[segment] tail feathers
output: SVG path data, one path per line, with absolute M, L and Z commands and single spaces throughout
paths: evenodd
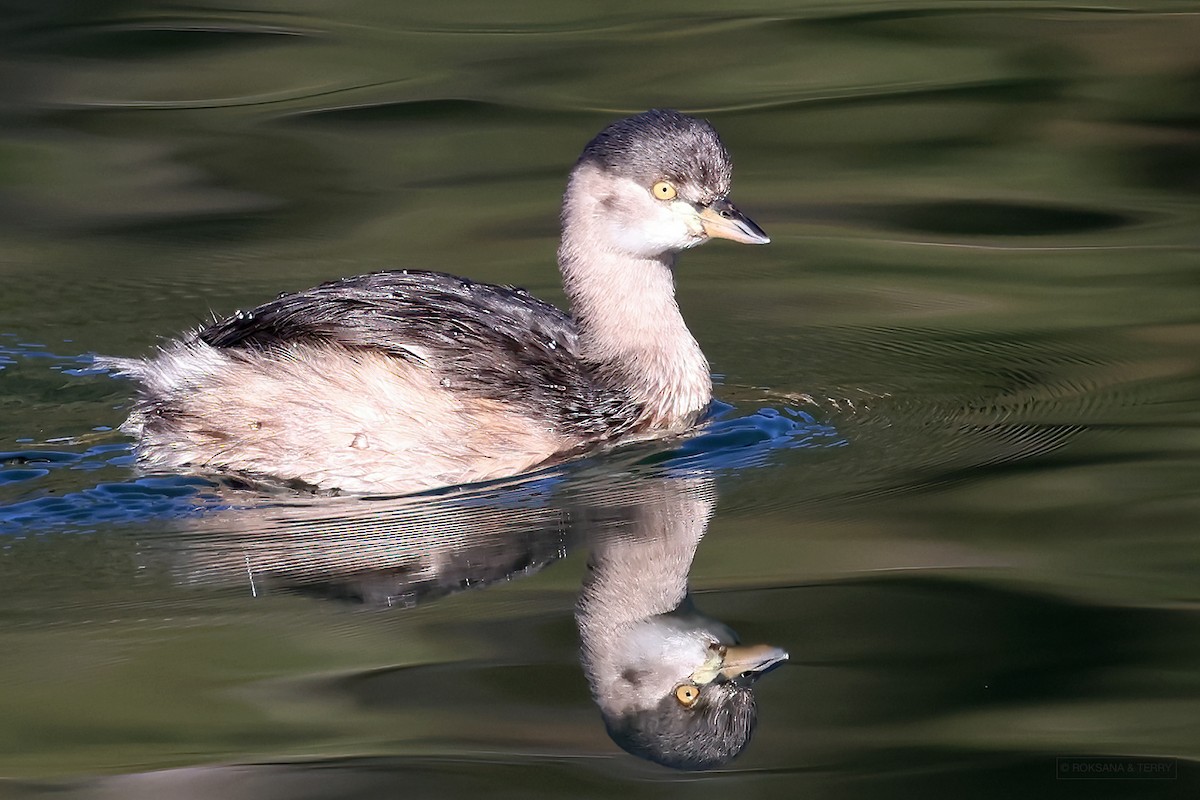
M 124 377 L 140 378 L 144 376 L 147 365 L 145 359 L 138 359 L 110 356 L 97 355 L 93 360 L 94 367 L 111 370 L 115 376 Z

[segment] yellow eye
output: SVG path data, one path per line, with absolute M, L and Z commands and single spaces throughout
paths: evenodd
M 689 708 L 696 703 L 700 693 L 699 688 L 691 684 L 682 684 L 675 689 L 675 696 L 678 702 L 685 707 Z
M 661 200 L 670 200 L 675 198 L 677 194 L 675 187 L 667 181 L 661 181 L 654 184 L 652 191 L 655 197 Z

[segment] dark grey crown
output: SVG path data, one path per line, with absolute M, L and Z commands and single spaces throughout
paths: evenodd
M 598 134 L 584 149 L 579 163 L 594 163 L 608 170 L 644 183 L 666 179 L 679 185 L 690 184 L 715 197 L 724 196 L 729 192 L 732 167 L 730 157 L 715 130 L 708 122 L 666 109 L 654 109 L 613 123 Z

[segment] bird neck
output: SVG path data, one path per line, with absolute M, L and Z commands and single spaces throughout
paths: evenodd
M 584 670 L 597 701 L 607 713 L 633 707 L 650 708 L 673 687 L 676 674 L 690 672 L 704 657 L 705 643 L 690 645 L 667 615 L 688 607 L 688 574 L 698 544 L 704 534 L 716 502 L 713 480 L 706 475 L 686 478 L 648 481 L 628 489 L 619 507 L 578 509 L 582 524 L 592 526 L 587 514 L 594 514 L 613 527 L 593 539 L 589 562 L 576 611 Z M 630 669 L 642 676 L 630 686 Z
M 587 619 L 596 618 L 604 631 L 613 632 L 676 610 L 687 597 L 689 571 L 698 545 L 705 532 L 716 503 L 714 483 L 710 476 L 650 480 L 630 490 L 619 507 L 588 509 L 578 512 L 584 524 L 590 524 L 587 513 L 597 514 L 612 531 L 597 537 L 592 546 L 589 563 L 590 569 L 581 594 L 581 616 Z
M 580 355 L 595 367 L 602 380 L 628 393 L 643 410 L 644 423 L 655 429 L 682 429 L 691 425 L 710 401 L 712 386 L 708 363 L 683 319 L 675 297 L 674 252 L 644 257 L 630 252 L 615 242 L 604 207 L 606 196 L 594 194 L 586 168 L 573 173 L 563 207 L 563 234 L 558 256 L 565 289 L 579 333 Z

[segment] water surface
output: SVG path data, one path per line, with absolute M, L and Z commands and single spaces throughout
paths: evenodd
M 1093 9 L 1044 3 L 761 3 L 751 7 L 452 3 L 405 8 L 363 3 L 27 5 L 0 22 L 5 80 L 0 190 L 0 795 L 297 797 L 452 796 L 944 796 L 1193 795 L 1200 782 L 1200 524 L 1200 115 L 1200 18 L 1191 2 L 1125 3 Z M 660 104 L 706 115 L 720 130 L 736 161 L 734 199 L 773 236 L 766 249 L 713 243 L 680 259 L 680 305 L 718 375 L 722 407 L 702 437 L 600 456 L 519 481 L 412 501 L 255 495 L 200 479 L 138 474 L 120 432 L 131 388 L 93 366 L 93 354 L 142 355 L 173 333 L 322 280 L 379 268 L 432 268 L 518 285 L 561 303 L 553 262 L 564 175 L 584 143 L 610 119 Z M 625 529 L 657 485 L 711 480 L 715 507 L 689 576 L 697 607 L 752 640 L 786 647 L 792 660 L 758 682 L 759 729 L 743 755 L 717 771 L 681 774 L 625 754 L 607 736 L 580 669 L 573 611 L 590 548 Z M 1176 758 L 1172 781 L 1056 781 L 1056 757 L 1093 755 Z

